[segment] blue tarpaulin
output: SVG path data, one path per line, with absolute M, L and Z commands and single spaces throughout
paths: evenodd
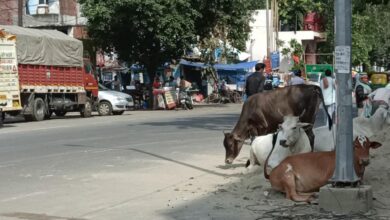
M 215 64 L 214 67 L 217 70 L 246 70 L 251 69 L 259 62 L 257 61 L 254 61 L 250 62 L 245 62 L 234 64 Z M 181 60 L 180 63 L 182 65 L 201 68 L 206 68 L 208 65 L 198 62 L 190 62 L 185 60 Z

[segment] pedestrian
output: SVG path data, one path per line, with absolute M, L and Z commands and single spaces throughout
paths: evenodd
M 373 115 L 377 109 L 381 106 L 387 109 L 389 109 L 388 108 L 390 104 L 390 88 L 384 87 L 383 88 L 379 88 L 377 89 L 373 92 L 368 95 L 369 100 L 370 99 L 372 107 L 371 115 Z
M 153 85 L 152 85 L 154 89 L 159 89 L 162 85 L 160 81 L 159 75 L 158 77 L 157 75 L 154 79 Z
M 355 76 L 356 80 L 355 91 L 356 105 L 358 109 L 358 115 L 362 115 L 365 117 L 369 117 L 371 114 L 371 106 L 369 102 L 368 96 L 372 91 L 372 90 L 368 83 L 369 83 L 368 76 L 366 73 L 360 73 Z
M 290 81 L 290 85 L 296 85 L 305 84 L 305 80 L 302 78 L 302 74 L 301 70 L 297 70 L 293 72 L 293 75 Z
M 265 78 L 265 76 L 263 75 L 265 67 L 265 64 L 261 63 L 257 63 L 255 67 L 255 69 L 256 71 L 249 76 L 247 77 L 246 81 L 245 92 L 248 98 L 252 95 L 253 95 L 257 93 L 263 92 L 264 88 Z
M 113 86 L 115 91 L 121 91 L 121 83 L 118 78 L 118 75 L 115 75 L 114 77 Z
M 336 89 L 335 80 L 333 79 L 331 70 L 327 69 L 325 72 L 325 77 L 322 78 L 320 82 L 320 87 L 321 87 L 324 99 L 325 107 L 325 111 L 327 111 L 330 116 L 334 119 L 335 108 L 336 102 Z

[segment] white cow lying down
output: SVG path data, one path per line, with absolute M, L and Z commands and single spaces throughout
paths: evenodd
M 354 118 L 353 121 L 353 136 L 354 140 L 359 135 L 368 137 L 369 138 L 381 131 L 385 125 L 390 125 L 390 111 L 380 106 L 370 118 L 358 117 Z
M 274 149 L 268 161 L 268 166 L 272 168 L 276 167 L 280 162 L 288 156 L 294 154 L 309 152 L 311 151 L 311 148 L 309 139 L 303 128 L 303 127 L 311 125 L 308 123 L 303 123 L 299 122 L 299 116 L 285 116 L 284 121 L 280 126 L 277 136 L 275 144 Z M 265 161 L 267 158 L 272 148 L 273 143 L 272 142 L 274 134 L 269 134 L 267 135 L 259 136 L 254 139 L 251 145 L 250 158 L 247 163 L 247 172 L 255 171 L 256 165 L 264 165 Z
M 360 116 L 353 119 L 353 140 L 355 140 L 357 136 L 361 135 L 370 138 L 374 135 L 381 131 L 384 127 L 390 125 L 390 111 L 382 107 L 379 107 L 374 114 L 369 118 L 365 118 Z M 336 126 L 333 126 L 334 130 L 332 136 L 332 131 L 329 131 L 327 127 L 322 127 L 313 129 L 313 133 L 315 134 L 314 151 L 330 151 L 334 150 L 336 134 L 336 129 L 335 131 Z

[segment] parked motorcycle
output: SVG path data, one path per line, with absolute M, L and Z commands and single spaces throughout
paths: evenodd
M 193 106 L 192 101 L 190 96 L 189 96 L 187 91 L 180 91 L 179 94 L 179 102 L 182 108 L 186 110 L 193 109 Z

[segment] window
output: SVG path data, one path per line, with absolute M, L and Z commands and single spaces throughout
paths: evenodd
M 48 4 L 47 0 L 39 0 L 39 4 Z

